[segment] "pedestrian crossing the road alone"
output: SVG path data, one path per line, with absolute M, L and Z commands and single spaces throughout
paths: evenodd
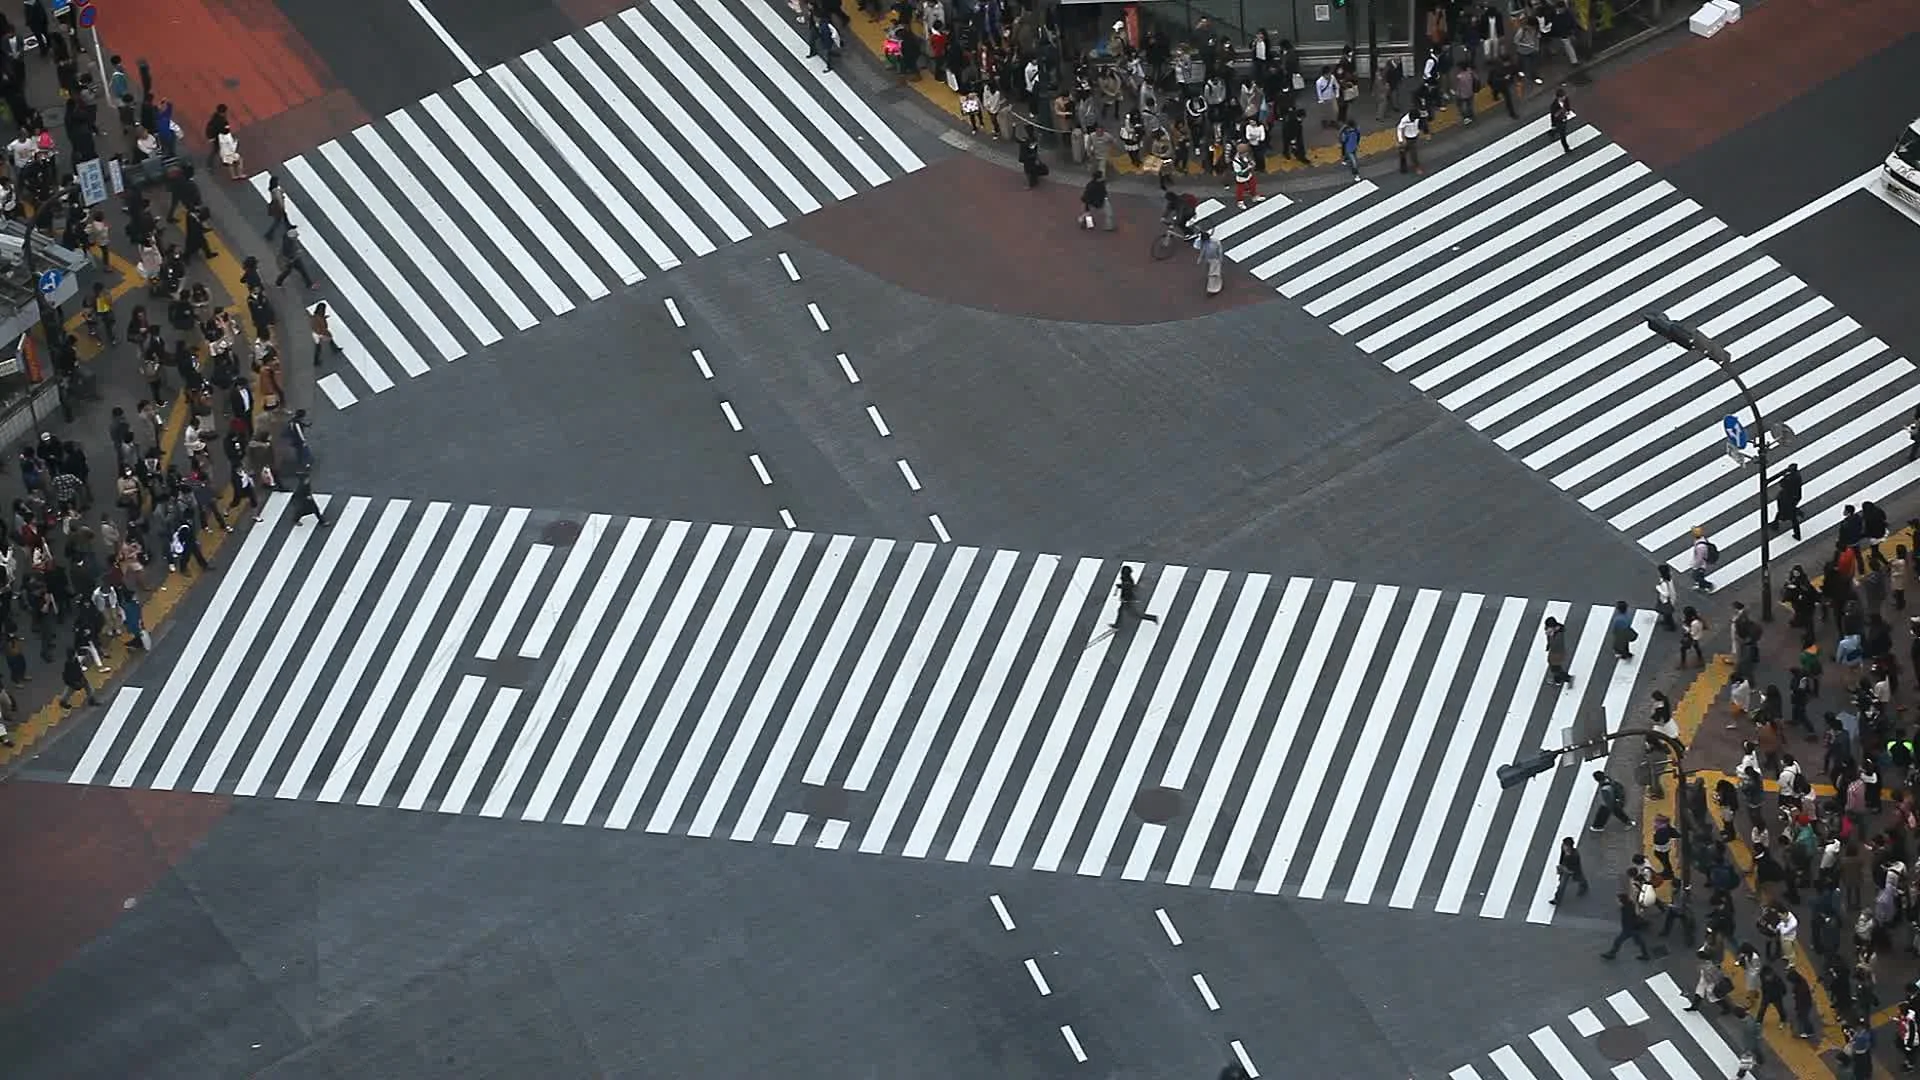
M 810 59 L 799 31 L 762 0 L 655 0 L 533 51 L 285 162 L 273 171 L 286 191 L 292 219 L 334 306 L 333 330 L 350 368 L 322 376 L 320 387 L 338 408 L 422 373 L 620 289 L 923 167 L 923 162 L 841 78 Z M 252 178 L 264 196 L 267 175 Z
M 1620 991 L 1591 1008 L 1583 1008 L 1526 1036 L 1450 1073 L 1449 1080 L 1602 1080 L 1695 1080 L 1735 1076 L 1740 1064 L 1739 1055 L 1715 1026 L 1700 1013 L 1688 1013 L 1681 987 L 1664 972 Z M 1606 1030 L 1625 1028 L 1633 1035 L 1619 1043 L 1639 1050 L 1626 1061 L 1604 1052 L 1599 1041 Z
M 1771 550 L 1818 563 L 1846 505 L 1885 499 L 1920 478 L 1920 465 L 1909 461 L 1907 424 L 1920 400 L 1914 366 L 1744 238 L 1588 126 L 1571 133 L 1572 154 L 1561 149 L 1542 117 L 1430 176 L 1387 193 L 1364 181 L 1314 203 L 1205 221 L 1225 236 L 1226 253 L 1383 363 L 1677 570 L 1690 566 L 1691 528 L 1704 526 L 1722 555 L 1713 582 L 1733 583 L 1759 567 L 1759 513 L 1752 465 L 1729 457 L 1724 417 L 1753 421 L 1736 386 L 1714 362 L 1659 339 L 1643 323 L 1649 309 L 1695 324 L 1727 347 L 1778 440 L 1771 467 L 1798 463 L 1803 474 L 1804 541 L 1776 537 Z
M 245 540 L 164 677 L 117 695 L 71 769 L 71 782 L 217 792 L 806 846 L 1550 922 L 1557 838 L 1581 833 L 1595 791 L 1584 762 L 1503 792 L 1495 769 L 1537 748 L 1564 746 L 1579 713 L 1599 709 L 1618 727 L 1641 661 L 1613 656 L 1609 608 L 1158 564 L 1139 568 L 1140 600 L 1158 624 L 1129 619 L 1115 631 L 1118 561 L 596 515 L 575 523 L 521 509 L 333 497 L 326 529 L 296 522 L 279 494 Z M 1549 615 L 1566 622 L 1571 690 L 1548 686 L 1541 627 Z M 1654 617 L 1629 616 L 1645 640 Z

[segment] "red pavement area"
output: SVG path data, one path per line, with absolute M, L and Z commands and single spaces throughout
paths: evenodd
M 104 48 L 123 57 L 131 74 L 137 59 L 146 58 L 154 75 L 156 94 L 171 98 L 190 145 L 198 146 L 205 119 L 218 104 L 227 104 L 245 156 L 254 167 L 266 166 L 292 153 L 347 132 L 368 118 L 272 0 L 166 0 L 110 6 L 102 15 L 100 27 Z
M 1667 167 L 1777 109 L 1912 32 L 1920 31 L 1920 0 L 1767 0 L 1750 8 L 1742 20 L 1709 39 L 1693 37 L 1620 68 L 1578 94 L 1579 112 L 1651 166 Z M 1791 152 L 1783 135 L 1782 153 Z
M 6 948 L 0 951 L 0 1006 L 15 1005 L 126 912 L 126 901 L 140 897 L 188 855 L 227 812 L 231 801 L 224 797 L 22 781 L 0 784 L 0 865 L 9 868 L 0 885 L 0 910 L 6 911 L 9 928 Z

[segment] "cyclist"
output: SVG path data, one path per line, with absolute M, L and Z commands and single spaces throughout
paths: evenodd
M 1169 231 L 1174 233 L 1184 240 L 1191 240 L 1194 235 L 1192 222 L 1197 212 L 1197 200 L 1191 195 L 1182 195 L 1168 190 L 1165 194 L 1165 207 L 1163 213 L 1163 222 Z

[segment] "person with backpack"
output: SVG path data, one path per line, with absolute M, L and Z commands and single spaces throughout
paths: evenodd
M 1615 959 L 1622 944 L 1631 941 L 1640 948 L 1639 960 L 1646 961 L 1652 959 L 1641 933 L 1648 924 L 1635 901 L 1628 893 L 1623 891 L 1617 895 L 1619 910 L 1620 930 L 1609 949 L 1601 954 L 1604 959 Z
M 1590 826 L 1590 831 L 1603 833 L 1610 819 L 1617 819 L 1630 828 L 1637 827 L 1636 822 L 1625 814 L 1626 793 L 1623 785 L 1602 770 L 1596 770 L 1592 775 L 1598 786 L 1598 805 Z
M 1692 530 L 1693 542 L 1691 552 L 1691 564 L 1690 571 L 1696 592 L 1711 593 L 1714 587 L 1709 579 L 1709 573 L 1719 560 L 1719 551 L 1707 536 L 1703 527 L 1696 527 Z

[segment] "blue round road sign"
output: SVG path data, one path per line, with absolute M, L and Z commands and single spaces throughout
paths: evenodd
M 97 9 L 93 3 L 83 3 L 78 12 L 78 25 L 83 28 L 90 28 L 94 26 L 97 16 Z
M 1748 436 L 1747 431 L 1740 419 L 1736 416 L 1729 414 L 1723 418 L 1723 427 L 1727 440 L 1732 447 L 1737 450 L 1746 448 L 1748 444 Z
M 58 289 L 63 280 L 64 274 L 60 269 L 49 269 L 40 275 L 38 281 L 39 290 L 43 294 L 50 295 Z

